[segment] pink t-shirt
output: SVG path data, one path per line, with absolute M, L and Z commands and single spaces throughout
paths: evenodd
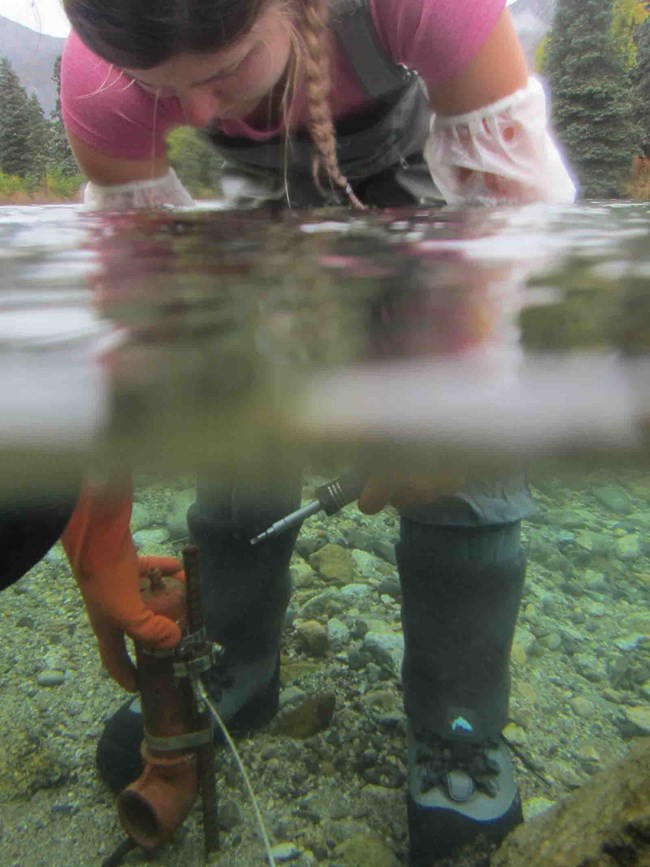
M 171 130 L 186 123 L 180 103 L 174 96 L 156 99 L 118 69 L 91 52 L 74 32 L 68 38 L 63 54 L 61 76 L 61 99 L 64 124 L 71 133 L 105 155 L 117 158 L 140 160 L 165 155 L 165 138 Z M 487 38 L 505 6 L 504 0 L 368 0 L 378 33 L 389 55 L 397 62 L 417 71 L 431 90 L 440 85 L 461 71 L 476 54 Z M 333 77 L 331 107 L 334 118 L 342 118 L 368 106 L 368 99 L 347 58 L 337 47 L 332 61 Z M 244 120 L 227 120 L 220 123 L 220 130 L 228 135 L 264 140 L 278 134 L 283 129 L 281 125 L 265 129 L 254 128 Z M 304 93 L 300 87 L 296 95 L 292 117 L 296 128 L 308 126 Z

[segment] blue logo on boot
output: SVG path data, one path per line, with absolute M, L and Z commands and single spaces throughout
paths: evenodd
M 452 732 L 456 732 L 460 730 L 468 734 L 473 733 L 473 727 L 463 716 L 459 716 L 451 722 L 451 728 Z

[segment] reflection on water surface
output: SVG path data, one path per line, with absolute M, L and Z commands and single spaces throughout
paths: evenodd
M 206 464 L 267 465 L 269 453 L 302 463 L 314 453 L 342 458 L 361 449 L 378 461 L 429 460 L 433 445 L 441 461 L 470 452 L 488 459 L 512 452 L 525 456 L 605 451 L 636 453 L 644 448 L 643 421 L 650 403 L 646 385 L 650 332 L 648 208 L 640 205 L 589 205 L 565 210 L 543 206 L 507 210 L 425 211 L 284 213 L 209 211 L 95 215 L 70 207 L 0 209 L 0 375 L 3 424 L 0 428 L 0 461 L 5 472 L 45 472 L 51 461 L 38 459 L 46 452 L 58 455 L 60 469 L 90 453 L 95 461 L 129 461 L 155 468 L 188 468 L 188 455 L 200 451 Z

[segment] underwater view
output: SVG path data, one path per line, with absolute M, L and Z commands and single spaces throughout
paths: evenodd
M 218 849 L 205 858 L 205 817 L 198 799 L 152 860 L 167 867 L 290 865 L 298 867 L 397 867 L 407 863 L 407 752 L 412 739 L 404 707 L 424 704 L 425 658 L 445 660 L 438 690 L 455 692 L 445 679 L 473 682 L 467 703 L 482 702 L 483 654 L 503 656 L 498 690 L 509 699 L 504 731 L 527 823 L 488 862 L 499 867 L 538 863 L 530 853 L 555 846 L 544 864 L 643 865 L 648 852 L 650 684 L 650 205 L 591 201 L 567 208 L 535 204 L 520 208 L 279 211 L 226 211 L 213 206 L 155 212 L 89 213 L 76 206 L 0 207 L 0 491 L 3 514 L 75 496 L 83 479 L 134 475 L 131 529 L 139 556 L 181 557 L 189 537 L 200 546 L 206 526 L 237 525 L 258 610 L 223 628 L 226 654 L 245 635 L 263 645 L 269 621 L 280 635 L 279 710 L 234 738 L 266 828 L 268 852 L 236 758 L 220 739 L 215 749 Z M 114 796 L 97 774 L 95 753 L 106 722 L 130 698 L 101 666 L 96 639 L 60 542 L 22 578 L 0 593 L 0 865 L 13 867 L 152 863 L 145 849 L 126 846 Z M 509 592 L 493 563 L 467 581 L 460 571 L 431 594 L 415 557 L 417 527 L 434 525 L 441 538 L 453 539 L 459 526 L 519 525 L 525 560 Z M 250 546 L 250 538 L 322 495 L 322 485 L 352 470 L 356 484 L 328 515 L 321 509 L 298 523 Z M 235 579 L 231 588 L 203 593 L 208 627 L 244 591 Z M 465 702 L 451 708 L 454 726 L 475 726 Z M 449 509 L 430 520 L 426 504 L 437 498 Z M 488 864 L 484 853 L 448 862 L 455 865 Z M 453 511 L 460 488 L 473 516 Z M 496 489 L 504 506 L 496 517 L 488 511 Z M 222 567 L 206 552 L 203 577 Z M 516 618 L 512 645 L 502 610 Z M 375 508 L 358 509 L 359 493 L 372 500 Z

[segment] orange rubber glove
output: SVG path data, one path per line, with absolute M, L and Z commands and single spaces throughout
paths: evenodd
M 396 474 L 391 477 L 371 476 L 362 490 L 358 503 L 359 509 L 369 515 L 378 514 L 388 503 L 399 509 L 404 509 L 412 506 L 429 504 L 435 501 L 438 497 L 451 495 L 457 493 L 463 485 L 463 474 L 457 471 L 451 470 L 444 473 L 411 475 Z
M 119 486 L 101 487 L 86 486 L 81 493 L 75 509 L 62 537 L 62 543 L 85 602 L 91 624 L 96 635 L 101 659 L 110 676 L 127 691 L 137 692 L 136 670 L 128 655 L 125 642 L 125 633 L 141 643 L 161 648 L 171 648 L 179 642 L 181 635 L 178 625 L 166 617 L 155 614 L 145 606 L 140 594 L 140 580 L 152 569 L 158 569 L 164 575 L 185 581 L 185 576 L 179 560 L 169 557 L 138 557 L 129 528 L 132 506 L 131 485 L 123 484 Z

